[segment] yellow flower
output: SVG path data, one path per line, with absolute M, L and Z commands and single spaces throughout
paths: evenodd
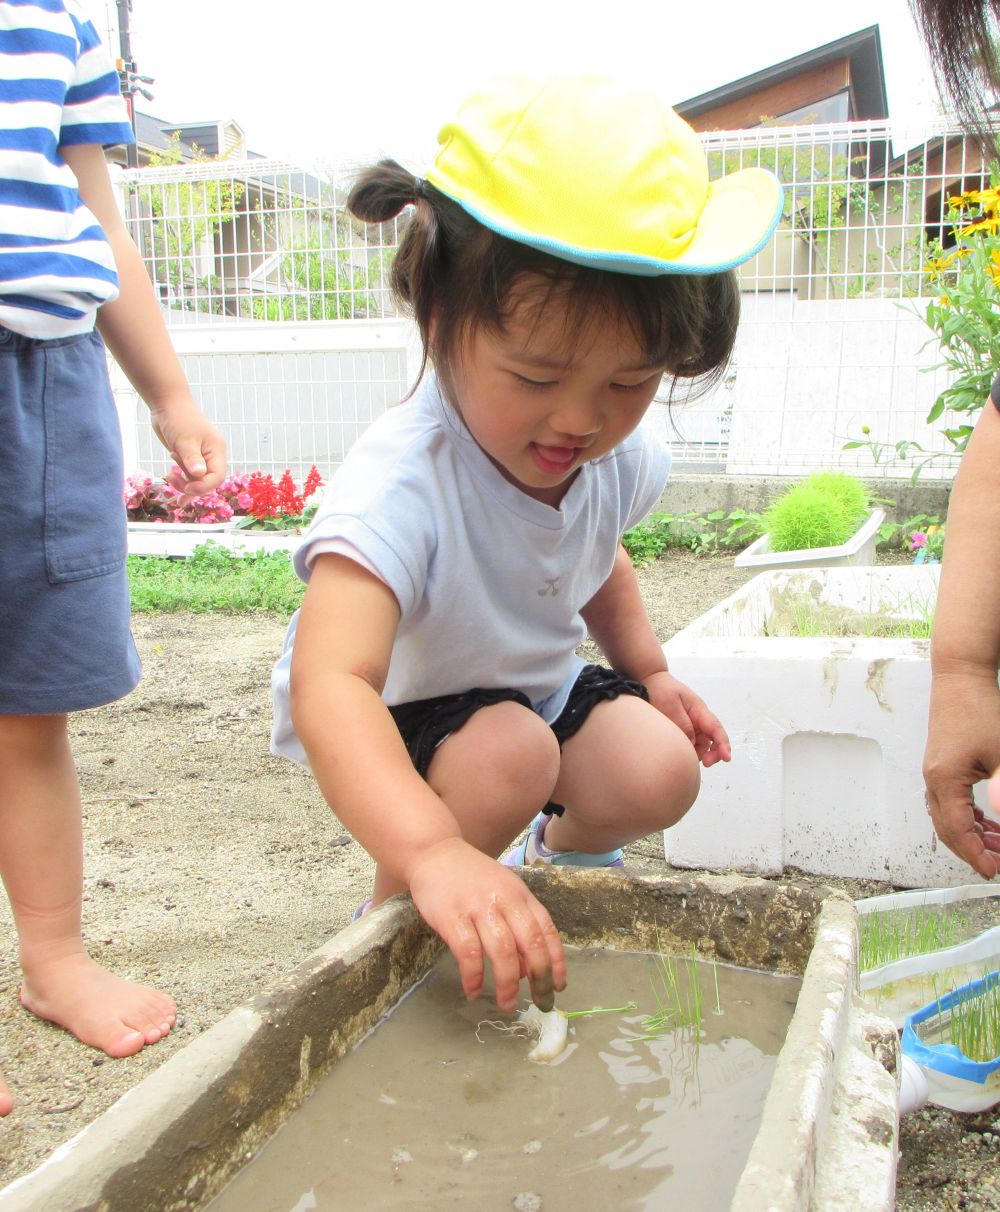
M 991 253 L 990 262 L 986 267 L 987 272 L 996 287 L 1000 290 L 1000 249 L 993 249 Z
M 937 300 L 938 304 L 943 307 L 949 307 L 951 304 L 949 297 L 945 295 L 941 295 Z
M 976 192 L 973 200 L 991 214 L 995 214 L 1000 207 L 1000 190 L 993 188 Z
M 948 268 L 953 262 L 971 254 L 972 249 L 965 247 L 956 247 L 946 256 L 940 259 L 937 263 L 937 269 L 942 270 Z
M 957 238 L 965 238 L 972 234 L 982 231 L 986 231 L 991 234 L 994 234 L 1000 226 L 1000 218 L 990 215 L 981 218 L 956 232 Z

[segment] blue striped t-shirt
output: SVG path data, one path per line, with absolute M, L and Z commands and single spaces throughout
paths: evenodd
M 0 325 L 32 338 L 56 338 L 90 330 L 98 307 L 118 295 L 118 281 L 111 249 L 97 220 L 80 200 L 76 178 L 59 153 L 63 146 L 88 144 L 109 145 L 133 140 L 113 64 L 77 0 L 0 0 Z

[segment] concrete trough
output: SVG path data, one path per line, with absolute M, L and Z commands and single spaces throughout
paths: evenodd
M 706 959 L 802 977 L 800 995 L 777 1063 L 760 1126 L 731 1206 L 737 1212 L 851 1208 L 852 1212 L 893 1208 L 897 1135 L 897 1035 L 891 1023 L 870 1013 L 857 998 L 858 965 L 857 918 L 850 900 L 835 890 L 741 876 L 675 875 L 643 876 L 597 871 L 538 869 L 524 873 L 569 945 L 688 954 L 692 946 Z M 309 1094 L 316 1082 L 365 1035 L 431 965 L 442 946 L 405 898 L 389 903 L 336 936 L 266 992 L 240 1007 L 168 1061 L 33 1172 L 0 1191 L 1 1212 L 171 1212 L 203 1208 Z

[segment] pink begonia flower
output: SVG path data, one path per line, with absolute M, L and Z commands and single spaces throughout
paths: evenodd
M 240 492 L 236 497 L 236 502 L 239 507 L 244 510 L 248 509 L 252 503 L 252 498 L 247 492 Z
M 206 513 L 199 519 L 201 523 L 208 524 L 216 523 L 219 519 L 212 513 Z
M 919 548 L 925 547 L 927 543 L 927 535 L 922 532 L 914 532 L 911 536 L 911 550 L 916 550 Z

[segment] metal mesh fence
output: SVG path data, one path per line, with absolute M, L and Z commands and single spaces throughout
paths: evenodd
M 745 305 L 736 357 L 724 384 L 695 404 L 654 412 L 653 420 L 672 441 L 680 469 L 791 474 L 831 465 L 876 471 L 870 450 L 846 452 L 843 443 L 863 433 L 889 446 L 901 437 L 916 437 L 933 451 L 948 445 L 924 420 L 943 383 L 922 317 L 929 280 L 924 267 L 933 249 L 952 240 L 947 198 L 989 183 L 976 146 L 953 129 L 908 133 L 874 122 L 790 127 L 771 126 L 702 135 L 713 178 L 756 164 L 773 170 L 785 184 L 784 212 L 774 239 L 738 272 Z M 213 326 L 216 351 L 187 359 L 186 369 L 204 406 L 227 430 L 233 450 L 261 467 L 337 462 L 364 421 L 354 402 L 375 392 L 377 410 L 406 393 L 406 358 L 388 372 L 384 363 L 351 362 L 341 332 L 336 356 L 322 357 L 311 338 L 309 356 L 246 352 L 224 363 L 225 332 L 309 329 L 318 321 L 384 321 L 397 326 L 386 280 L 399 237 L 399 221 L 368 228 L 349 217 L 343 207 L 350 181 L 340 170 L 252 159 L 215 161 L 132 170 L 124 175 L 126 215 L 173 329 Z M 912 465 L 884 455 L 878 469 L 889 475 L 909 474 Z M 949 475 L 954 467 L 946 461 L 925 474 Z M 345 366 L 362 377 L 346 391 Z

